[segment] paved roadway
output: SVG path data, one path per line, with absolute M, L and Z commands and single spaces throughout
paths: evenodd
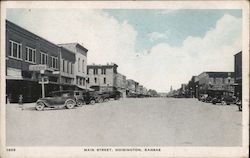
M 187 99 L 163 98 L 133 98 L 129 99 L 122 99 L 118 101 L 110 101 L 106 103 L 91 105 L 86 106 L 69 110 L 65 109 L 55 110 L 35 111 L 34 104 L 25 104 L 25 110 L 21 110 L 16 104 L 7 105 L 7 117 L 6 121 L 7 127 L 7 145 L 22 146 L 237 146 L 241 145 L 242 127 L 241 122 L 242 118 L 242 114 L 235 105 L 228 106 L 214 105 L 207 103 L 200 102 L 193 98 Z

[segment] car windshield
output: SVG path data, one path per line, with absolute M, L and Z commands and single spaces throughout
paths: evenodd
M 80 92 L 75 92 L 75 96 L 79 96 L 80 94 Z
M 69 97 L 70 95 L 70 93 L 64 93 L 63 92 L 62 97 Z
M 60 96 L 60 92 L 53 92 L 49 95 L 52 97 L 55 97 Z

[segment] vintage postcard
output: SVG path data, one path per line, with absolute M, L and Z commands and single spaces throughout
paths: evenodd
M 249 135 L 249 3 L 245 1 L 103 1 L 76 1 L 70 2 L 64 1 L 2 1 L 1 6 L 1 158 L 21 157 L 29 158 L 42 157 L 163 157 L 248 157 Z

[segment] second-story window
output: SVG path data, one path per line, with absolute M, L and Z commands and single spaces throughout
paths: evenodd
M 68 70 L 68 64 L 66 60 L 64 60 L 64 72 L 66 72 L 67 74 Z
M 80 58 L 78 58 L 78 72 L 80 72 Z
M 22 59 L 22 48 L 20 47 L 22 47 L 21 43 L 20 43 L 10 40 L 9 43 L 9 50 L 10 48 L 9 52 L 9 56 L 17 59 Z
M 94 80 L 96 84 L 97 82 L 97 78 L 95 76 Z
M 48 65 L 48 54 L 47 54 L 43 52 L 41 52 L 40 60 L 41 58 L 40 63 L 41 64 Z
M 63 58 L 62 61 L 62 71 L 65 72 L 65 62 Z
M 98 70 L 99 69 L 95 68 L 92 70 L 94 71 L 94 75 L 98 74 Z
M 103 81 L 104 83 L 105 85 L 106 83 L 106 79 L 105 77 Z
M 106 74 L 106 69 L 104 68 L 101 69 L 101 74 Z
M 84 74 L 84 60 L 82 60 L 82 71 Z
M 58 69 L 58 57 L 51 56 L 51 67 L 55 69 Z
M 74 63 L 71 63 L 71 74 L 74 74 Z
M 26 45 L 25 59 L 26 61 L 30 62 L 35 63 L 36 55 L 36 50 L 30 47 L 27 47 Z
M 72 63 L 70 62 L 68 62 L 68 73 L 71 74 L 72 74 L 72 70 L 71 72 L 72 68 Z

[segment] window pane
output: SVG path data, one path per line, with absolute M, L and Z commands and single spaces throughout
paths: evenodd
M 36 60 L 36 51 L 34 49 L 33 54 L 33 62 L 37 61 Z
M 29 49 L 29 61 L 32 61 L 32 57 L 33 53 L 32 55 L 32 51 L 33 50 Z
M 82 62 L 82 71 L 84 74 L 84 59 Z
M 55 66 L 56 70 L 58 67 L 57 66 L 57 62 L 58 60 L 56 58 L 55 62 Z
M 18 58 L 22 58 L 21 53 L 21 45 L 18 45 Z
M 8 51 L 9 54 L 7 55 L 11 56 L 12 52 L 12 48 L 13 46 L 11 40 L 9 43 L 9 53 Z
M 42 64 L 45 64 L 46 60 L 45 62 L 46 58 L 45 60 L 45 56 L 46 55 L 42 54 Z
M 25 56 L 25 60 L 28 60 L 28 48 L 26 46 Z
M 13 57 L 17 57 L 17 44 L 13 43 Z

